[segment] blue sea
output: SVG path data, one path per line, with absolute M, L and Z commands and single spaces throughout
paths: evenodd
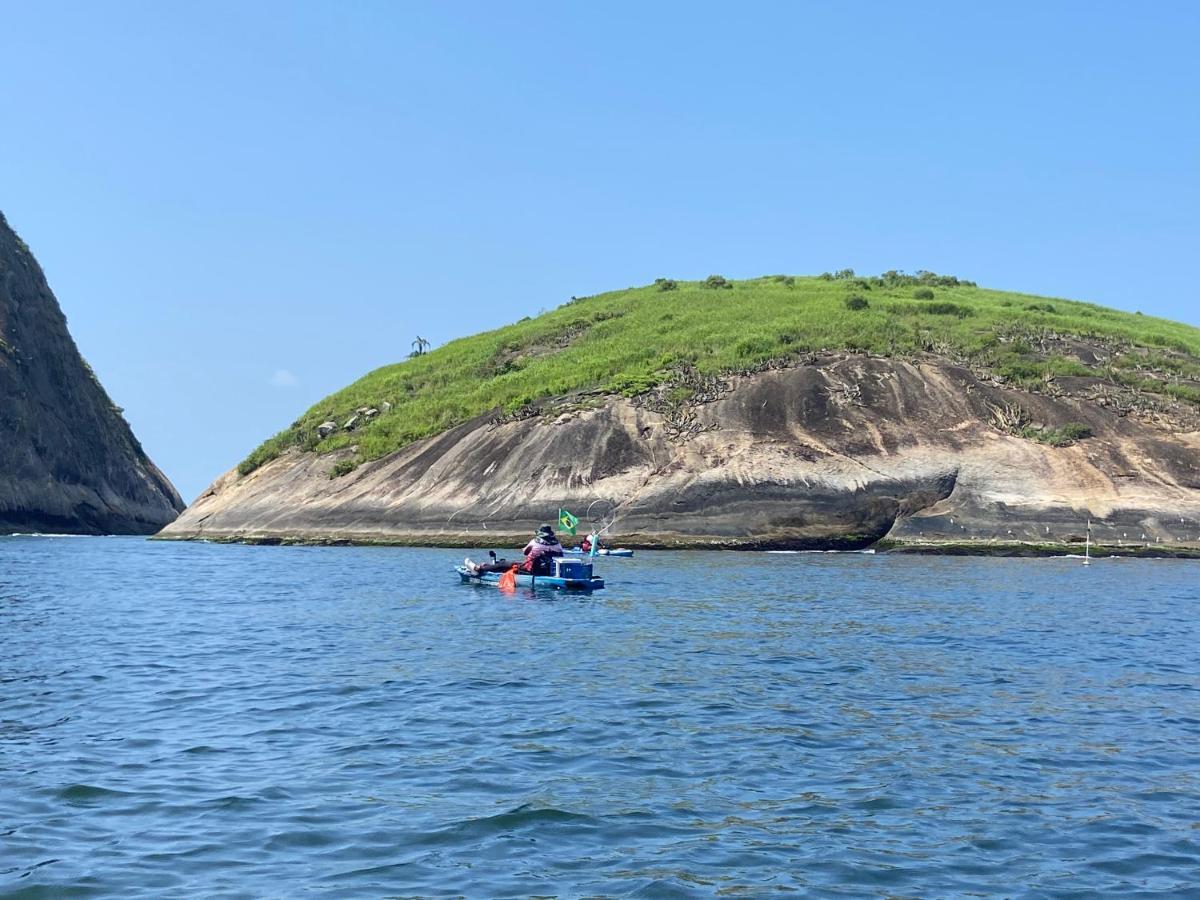
M 158 543 L 129 538 L 0 538 L 0 897 L 672 897 L 796 895 L 818 897 L 1123 897 L 1200 895 L 1200 564 L 1184 561 L 941 558 L 854 554 L 649 553 L 597 562 L 608 588 L 591 596 L 512 594 L 460 583 L 452 570 L 462 550 L 258 547 Z

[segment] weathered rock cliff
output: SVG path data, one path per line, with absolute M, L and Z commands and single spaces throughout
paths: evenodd
M 147 457 L 125 421 L 78 352 L 58 304 L 32 254 L 0 214 L 0 533 L 39 531 L 69 533 L 153 533 L 174 519 L 184 505 L 171 484 Z
M 333 478 L 330 470 L 353 450 L 324 454 L 291 451 L 247 475 L 225 474 L 163 533 L 162 537 L 261 540 L 369 541 L 504 546 L 522 540 L 561 505 L 580 513 L 598 498 L 616 504 L 619 540 L 638 546 L 777 548 L 854 548 L 887 538 L 902 542 L 1058 542 L 1082 540 L 1089 517 L 1094 520 L 1093 539 L 1109 542 L 1195 546 L 1200 522 L 1200 429 L 1191 404 L 1160 405 L 1143 416 L 1099 401 L 1090 379 L 1066 379 L 1053 396 L 1009 389 L 939 357 L 906 361 L 832 354 L 803 365 L 730 378 L 690 411 L 686 437 L 679 437 L 679 422 L 648 403 L 609 397 L 597 406 L 565 403 L 557 413 L 498 424 L 485 416 Z M 1052 446 L 1004 431 L 1001 412 L 1017 409 L 1034 425 L 1086 424 L 1094 435 L 1067 446 Z

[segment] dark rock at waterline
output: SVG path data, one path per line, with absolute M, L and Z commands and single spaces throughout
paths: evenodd
M 102 534 L 109 533 L 153 534 L 176 517 L 184 505 L 169 480 L 151 463 L 120 413 L 80 355 L 68 331 L 65 318 L 31 252 L 0 213 L 0 533 L 31 532 Z

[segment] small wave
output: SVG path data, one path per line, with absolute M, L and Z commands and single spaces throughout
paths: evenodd
M 40 861 L 26 868 L 19 877 L 24 879 L 37 870 L 49 865 L 60 862 L 61 858 L 52 858 Z M 5 874 L 9 872 L 15 872 L 19 870 L 14 868 L 6 870 L 0 870 L 0 874 Z M 11 895 L 6 893 L 4 896 L 23 896 L 21 895 Z
M 265 849 L 272 852 L 293 849 L 309 849 L 329 846 L 340 842 L 341 838 L 335 830 L 313 830 L 304 829 L 279 832 L 271 836 L 264 845 Z
M 14 532 L 4 536 L 18 538 L 81 538 L 94 537 L 91 535 L 86 535 L 62 533 L 37 533 L 39 532 L 26 533 Z
M 263 801 L 259 798 L 239 795 L 228 795 L 203 801 L 203 806 L 226 811 L 235 811 L 246 810 L 259 805 Z
M 325 876 L 325 880 L 357 880 L 367 877 L 389 876 L 404 873 L 412 869 L 413 864 L 407 861 L 398 863 L 386 863 L 367 867 L 335 872 Z
M 56 794 L 59 799 L 73 803 L 116 798 L 122 798 L 134 796 L 130 793 L 88 784 L 72 784 L 59 789 Z
M 509 811 L 492 816 L 468 820 L 473 826 L 484 825 L 497 829 L 504 830 L 546 823 L 575 823 L 598 824 L 593 817 L 552 807 L 535 807 L 530 804 L 524 804 Z
M 444 831 L 452 834 L 479 836 L 539 827 L 569 825 L 588 827 L 598 827 L 600 823 L 593 817 L 552 807 L 536 807 L 531 804 L 522 804 L 516 808 L 490 816 L 468 819 L 450 826 Z
M 897 809 L 900 805 L 897 801 L 889 797 L 883 796 L 856 801 L 853 806 L 858 809 L 872 811 Z

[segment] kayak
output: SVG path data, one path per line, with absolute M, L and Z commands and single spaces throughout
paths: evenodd
M 515 575 L 517 587 L 588 593 L 606 587 L 603 579 L 597 576 L 583 577 L 560 577 L 553 575 L 534 575 L 519 573 Z M 498 586 L 501 578 L 506 572 L 490 572 L 475 574 L 464 565 L 455 565 L 455 570 L 459 575 L 463 583 L 472 583 Z
M 618 557 L 627 558 L 635 556 L 632 549 L 619 548 L 615 549 L 602 548 L 595 553 L 598 556 Z M 581 548 L 575 548 L 569 553 L 576 554 L 588 555 L 588 551 L 585 551 Z

